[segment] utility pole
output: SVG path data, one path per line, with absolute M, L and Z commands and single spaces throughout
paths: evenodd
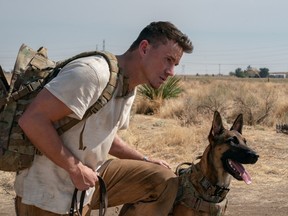
M 185 65 L 182 65 L 182 73 L 184 76 L 185 72 Z
M 183 63 L 182 68 L 182 74 L 184 78 L 184 80 L 186 80 L 185 71 L 185 65 Z
M 105 51 L 105 38 L 103 41 L 103 49 L 101 50 Z
M 219 77 L 221 73 L 221 64 L 219 64 Z

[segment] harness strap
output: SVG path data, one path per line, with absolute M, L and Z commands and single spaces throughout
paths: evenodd
M 100 189 L 100 203 L 99 212 L 99 216 L 105 216 L 108 206 L 108 197 L 106 187 L 106 185 L 102 177 L 98 176 L 98 180 Z M 71 205 L 69 213 L 69 216 L 73 216 L 75 211 L 75 205 L 76 207 L 76 211 L 79 216 L 82 216 L 83 207 L 84 205 L 84 201 L 86 190 L 82 191 L 81 193 L 79 209 L 78 210 L 77 199 L 78 190 L 79 189 L 75 188 L 73 193 Z
M 4 98 L 0 99 L 0 107 L 6 104 L 10 103 L 14 101 L 16 101 L 30 93 L 42 87 L 43 80 L 39 79 L 40 80 L 34 81 L 32 82 L 27 85 L 21 89 L 12 93 L 11 95 Z
M 230 189 L 225 187 L 221 187 L 217 185 L 213 185 L 202 172 L 199 166 L 199 163 L 195 165 L 193 163 L 191 166 L 191 175 L 194 183 L 201 185 L 202 192 L 201 194 L 205 195 L 209 197 L 210 197 L 211 201 L 216 202 L 218 202 L 225 198 Z
M 191 208 L 197 211 L 205 211 L 206 209 L 201 207 L 204 206 L 199 204 L 203 204 L 202 200 L 197 198 L 193 196 L 191 196 L 190 199 L 184 198 L 186 199 L 181 200 L 180 203 L 188 208 Z
M 194 165 L 193 163 L 183 163 L 178 165 L 176 169 L 176 173 L 179 177 L 179 187 L 176 199 L 174 204 L 181 204 L 189 208 L 199 211 L 206 212 L 212 215 L 222 215 L 225 211 L 228 201 L 225 197 L 229 190 L 228 188 L 223 188 L 219 186 L 215 186 L 211 184 L 201 171 L 198 164 Z M 188 168 L 182 168 L 183 165 L 188 165 Z
M 90 52 L 79 54 L 79 55 L 67 60 L 69 62 L 80 57 L 90 56 L 94 53 L 95 55 L 99 54 L 105 58 L 109 66 L 110 72 L 110 77 L 108 82 L 102 93 L 98 99 L 85 113 L 82 119 L 81 120 L 73 118 L 70 119 L 67 123 L 63 125 L 58 128 L 57 129 L 58 134 L 61 135 L 68 130 L 77 124 L 81 121 L 85 120 L 92 115 L 96 113 L 106 104 L 107 104 L 112 97 L 114 92 L 116 89 L 119 70 L 117 60 L 117 58 L 113 55 L 107 52 L 103 53 L 98 53 L 100 52 L 93 51 L 92 53 Z M 57 67 L 62 67 L 60 66 L 67 64 L 64 62 L 58 64 Z
M 214 203 L 206 201 L 200 198 L 197 198 L 193 196 L 189 197 L 191 198 L 187 198 L 181 201 L 180 202 L 180 203 L 188 208 L 191 208 L 197 211 L 206 212 L 212 215 L 219 215 L 219 216 L 223 215 L 227 207 L 228 201 L 226 198 L 220 202 L 218 203 Z

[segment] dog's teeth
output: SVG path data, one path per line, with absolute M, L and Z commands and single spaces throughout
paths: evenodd
M 232 170 L 236 173 L 240 174 L 240 173 L 234 165 L 231 159 L 228 159 L 228 163 Z

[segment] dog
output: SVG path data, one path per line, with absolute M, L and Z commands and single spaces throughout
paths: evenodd
M 227 207 L 228 202 L 226 196 L 229 191 L 229 187 L 232 177 L 238 180 L 242 180 L 247 184 L 251 184 L 251 177 L 245 169 L 242 164 L 255 164 L 257 161 L 259 156 L 257 153 L 247 146 L 246 139 L 242 136 L 243 120 L 243 116 L 241 113 L 235 120 L 230 130 L 225 129 L 219 112 L 215 111 L 211 129 L 208 138 L 209 144 L 197 164 L 189 163 L 184 163 L 179 165 L 176 170 L 176 173 L 179 177 L 179 188 L 177 196 L 173 206 L 172 215 L 177 216 L 216 216 L 224 215 Z M 190 166 L 187 168 L 180 168 L 185 164 Z

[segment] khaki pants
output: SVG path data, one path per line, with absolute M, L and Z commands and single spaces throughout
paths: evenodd
M 100 173 L 106 184 L 108 196 L 108 203 L 109 207 L 116 206 L 124 204 L 120 212 L 119 216 L 167 216 L 172 207 L 174 200 L 175 200 L 178 188 L 178 180 L 172 171 L 159 165 L 141 161 L 129 160 L 120 160 L 116 159 L 108 162 L 101 168 Z M 45 211 L 33 206 L 26 205 L 21 203 L 21 198 L 17 197 L 16 200 L 16 210 L 19 216 L 57 216 L 57 214 Z M 99 189 L 97 185 L 90 204 L 86 205 L 83 210 L 83 215 L 90 216 L 91 210 L 99 208 Z

